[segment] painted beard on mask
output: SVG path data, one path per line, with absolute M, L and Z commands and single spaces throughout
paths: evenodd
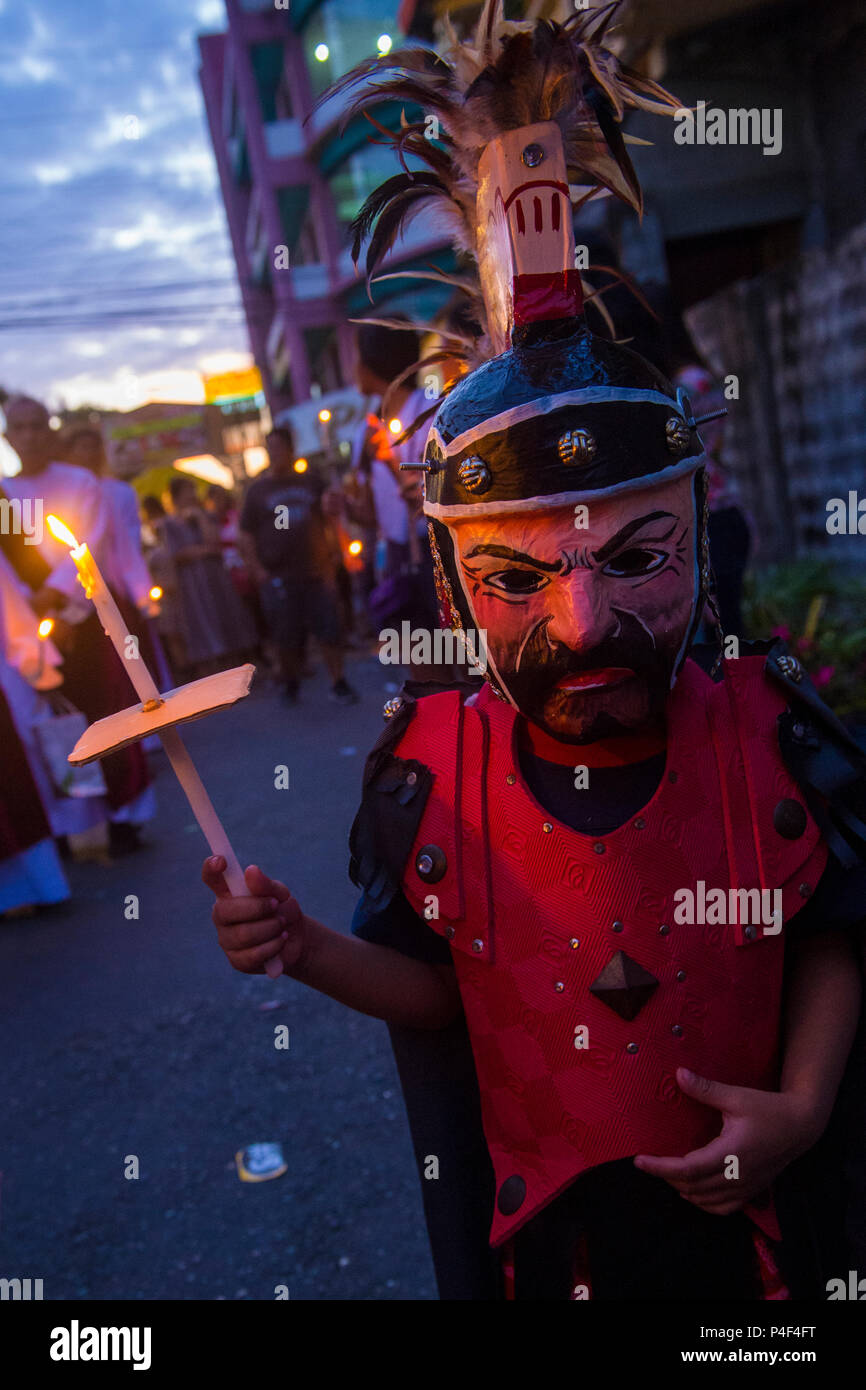
M 485 632 L 490 665 L 497 682 L 525 717 L 562 742 L 583 743 L 644 728 L 663 712 L 679 656 L 692 621 L 697 592 L 693 481 L 688 478 L 591 504 L 587 525 L 577 532 L 573 510 L 566 508 L 518 517 L 473 518 L 450 526 L 462 587 L 476 627 Z
M 671 681 L 676 653 L 657 646 L 652 633 L 646 631 L 632 613 L 612 611 L 619 622 L 618 631 L 584 656 L 563 645 L 551 647 L 546 637 L 546 623 L 539 624 L 524 648 L 519 667 L 497 666 L 499 676 L 521 713 L 553 736 L 567 742 L 585 743 L 641 727 L 662 713 Z

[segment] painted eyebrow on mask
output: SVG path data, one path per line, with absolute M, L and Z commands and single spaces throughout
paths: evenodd
M 470 559 L 483 555 L 487 555 L 497 558 L 521 562 L 543 571 L 552 572 L 558 571 L 562 565 L 562 559 L 552 562 L 547 562 L 506 546 L 495 544 L 479 544 L 471 549 L 463 559 Z
M 672 513 L 664 511 L 655 511 L 630 521 L 593 554 L 592 558 L 598 563 L 602 563 L 635 533 L 650 522 L 661 519 L 670 519 L 674 524 L 661 540 L 667 539 L 679 519 Z M 475 546 L 463 557 L 464 561 L 483 555 L 524 563 L 546 572 L 552 573 L 560 570 L 563 563 L 562 559 L 552 562 L 547 562 L 510 547 L 493 543 L 487 544 L 482 543 Z
M 656 511 L 634 519 L 623 527 L 591 556 L 597 564 L 602 564 L 616 552 L 623 543 L 629 539 L 645 525 L 653 521 L 661 519 L 670 519 L 673 523 L 669 531 L 663 536 L 654 539 L 661 540 L 666 540 L 676 526 L 678 519 L 674 514 L 664 511 Z

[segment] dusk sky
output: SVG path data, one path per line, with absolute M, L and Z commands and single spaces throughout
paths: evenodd
M 84 403 L 128 409 L 151 397 L 196 398 L 194 379 L 177 373 L 231 367 L 251 360 L 214 161 L 198 81 L 197 34 L 226 28 L 223 0 L 83 0 L 47 6 L 43 0 L 0 0 L 0 114 L 5 173 L 0 224 L 0 385 L 44 397 L 52 407 Z

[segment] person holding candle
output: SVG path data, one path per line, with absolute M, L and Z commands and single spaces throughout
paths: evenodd
M 66 459 L 69 463 L 87 470 L 98 480 L 102 494 L 102 526 L 104 539 L 100 552 L 101 566 L 110 588 L 125 601 L 125 606 L 133 605 L 139 614 L 150 615 L 154 607 L 150 594 L 152 583 L 142 550 L 139 504 L 136 492 L 130 484 L 110 474 L 102 435 L 97 425 L 74 425 L 65 435 L 63 448 Z M 134 621 L 133 629 L 144 643 L 150 642 L 142 623 Z M 127 611 L 127 620 L 135 615 Z
M 6 553 L 0 552 L 0 685 L 8 702 L 10 715 L 22 744 L 53 835 L 58 838 L 81 834 L 105 823 L 109 817 L 105 795 L 71 796 L 59 794 L 45 762 L 39 740 L 39 733 L 53 718 L 50 696 L 63 686 L 62 656 L 52 639 L 53 627 L 49 619 L 40 624 L 28 600 L 28 590 L 19 578 Z
M 64 695 L 93 722 L 129 702 L 134 693 L 126 669 L 104 637 L 98 618 L 84 599 L 68 549 L 45 529 L 38 551 L 43 573 L 26 577 L 32 607 L 39 616 L 57 616 L 56 640 L 64 656 Z M 92 551 L 98 556 L 106 542 L 106 516 L 99 482 L 84 468 L 55 460 L 57 440 L 44 405 L 30 397 L 16 396 L 5 402 L 6 439 L 21 460 L 21 473 L 4 480 L 4 490 L 9 498 L 30 501 L 43 516 L 55 511 L 77 535 L 88 537 Z M 113 853 L 125 853 L 138 847 L 140 826 L 155 815 L 156 804 L 146 757 L 140 746 L 132 745 L 107 756 L 103 764 L 110 811 L 110 847 Z
M 88 818 L 93 808 L 56 797 L 36 746 L 33 723 L 47 713 L 36 690 L 49 690 L 61 685 L 60 654 L 49 638 L 39 639 L 37 620 L 25 598 L 23 588 L 4 552 L 0 549 L 0 748 L 2 752 L 2 775 L 0 779 L 0 914 L 29 915 L 36 908 L 68 899 L 70 892 L 52 836 L 87 827 L 81 813 Z M 78 817 L 74 822 L 57 818 L 67 811 Z

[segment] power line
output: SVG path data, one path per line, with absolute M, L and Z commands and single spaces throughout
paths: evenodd
M 0 292 L 0 311 L 23 311 L 83 306 L 95 297 L 122 298 L 141 295 L 151 296 L 166 293 L 208 293 L 214 290 L 232 291 L 239 295 L 239 289 L 236 281 L 228 280 L 191 282 L 187 285 L 180 282 L 176 285 L 169 283 L 133 286 L 86 286 L 82 289 L 77 288 L 67 293 L 45 297 L 34 295 L 4 296 Z

